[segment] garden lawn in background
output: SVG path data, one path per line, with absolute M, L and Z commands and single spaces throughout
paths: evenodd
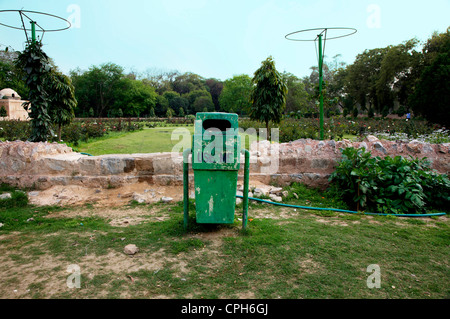
M 184 139 L 179 135 L 175 135 L 172 142 L 172 134 L 174 130 L 178 130 L 187 129 L 192 138 L 194 133 L 194 126 L 167 127 L 149 128 L 134 132 L 115 134 L 111 136 L 107 135 L 103 137 L 86 142 L 80 142 L 79 146 L 73 147 L 76 151 L 90 154 L 96 156 L 110 154 L 126 154 L 149 153 L 170 152 L 174 151 L 181 152 L 183 148 L 191 148 L 191 138 Z M 249 144 L 249 139 L 245 138 L 245 146 L 248 150 Z M 247 134 L 241 134 L 241 136 L 246 138 Z M 175 150 L 173 148 L 177 146 Z
M 148 128 L 140 131 L 120 134 L 119 135 L 110 137 L 106 136 L 99 139 L 87 142 L 80 142 L 79 146 L 73 148 L 80 152 L 84 152 L 96 156 L 108 154 L 125 154 L 148 153 L 171 152 L 174 146 L 180 143 L 181 139 L 179 140 L 172 141 L 171 138 L 173 130 L 182 128 L 180 127 L 162 127 L 157 128 Z M 190 126 L 191 127 L 182 127 L 193 134 L 194 127 Z M 181 144 L 186 147 L 190 147 L 189 142 Z

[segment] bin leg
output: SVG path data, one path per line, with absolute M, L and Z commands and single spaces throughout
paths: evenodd
M 190 152 L 191 154 L 191 149 L 186 149 L 183 153 L 183 184 L 184 190 L 183 188 L 184 214 L 184 223 L 183 221 L 184 230 L 187 230 L 189 214 L 189 162 L 188 160 Z
M 244 179 L 243 210 L 243 229 L 244 231 L 247 227 L 248 215 L 248 202 L 249 182 L 249 176 L 250 158 L 250 154 L 248 150 L 242 150 L 245 155 Z

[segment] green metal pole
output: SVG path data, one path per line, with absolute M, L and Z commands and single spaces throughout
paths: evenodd
M 323 58 L 322 53 L 323 55 L 322 48 L 322 34 L 318 34 L 319 40 L 319 86 L 320 106 L 320 140 L 324 140 L 324 101 L 322 89 L 323 85 Z
M 31 25 L 32 40 L 32 44 L 34 44 L 36 41 L 36 36 L 35 23 L 34 21 L 30 21 Z
M 244 178 L 243 201 L 243 229 L 244 231 L 247 227 L 248 215 L 248 199 L 249 185 L 250 157 L 250 153 L 249 151 L 245 149 L 241 151 L 244 152 L 245 156 Z
M 184 191 L 183 195 L 184 205 L 184 229 L 187 230 L 189 214 L 189 162 L 188 160 L 190 152 L 191 154 L 191 149 L 186 149 L 183 153 L 183 181 Z

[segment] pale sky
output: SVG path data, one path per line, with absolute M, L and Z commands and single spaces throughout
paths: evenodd
M 298 30 L 325 27 L 344 27 L 355 28 L 359 31 L 352 36 L 327 42 L 325 53 L 329 60 L 341 53 L 341 61 L 351 64 L 357 55 L 365 50 L 399 44 L 414 37 L 424 42 L 434 31 L 443 32 L 450 26 L 450 0 L 287 0 L 127 0 L 0 0 L 0 10 L 17 9 L 41 11 L 62 17 L 72 22 L 74 28 L 60 32 L 47 32 L 44 37 L 44 50 L 65 73 L 78 67 L 86 71 L 90 66 L 110 62 L 123 66 L 128 71 L 142 72 L 148 69 L 175 70 L 182 72 L 192 72 L 204 77 L 225 80 L 239 74 L 251 75 L 269 55 L 273 56 L 279 72 L 287 71 L 301 77 L 310 75 L 310 67 L 318 64 L 314 42 L 295 42 L 286 40 L 285 35 Z M 23 50 L 25 43 L 25 35 L 23 31 L 11 29 L 0 25 L 0 44 L 3 49 L 6 44 L 16 50 Z M 48 29 L 65 27 L 63 20 L 51 20 L 46 17 L 31 15 L 42 26 Z M 0 23 L 21 25 L 19 14 L 0 13 Z

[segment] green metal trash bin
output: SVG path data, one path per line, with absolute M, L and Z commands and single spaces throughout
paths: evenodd
M 241 140 L 238 129 L 238 115 L 226 113 L 197 113 L 195 124 L 195 128 L 192 151 L 192 167 L 194 171 L 194 176 L 196 207 L 196 217 L 197 223 L 206 224 L 233 224 L 235 213 L 238 172 L 240 168 L 240 156 Z

